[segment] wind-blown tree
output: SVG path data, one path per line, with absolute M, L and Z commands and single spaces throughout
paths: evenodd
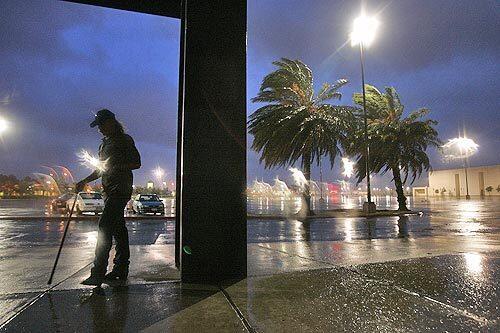
M 436 121 L 429 119 L 423 119 L 430 111 L 424 107 L 412 112 L 404 118 L 404 108 L 395 89 L 387 86 L 384 94 L 377 90 L 374 86 L 366 85 L 366 102 L 370 156 L 370 173 L 381 173 L 392 172 L 393 180 L 396 188 L 399 210 L 407 212 L 406 198 L 402 187 L 410 177 L 412 184 L 423 171 L 428 171 L 431 167 L 426 151 L 429 146 L 439 147 L 441 143 L 435 128 Z M 360 182 L 366 177 L 365 151 L 366 148 L 363 129 L 363 116 L 362 111 L 357 111 L 357 120 L 351 128 L 350 143 L 346 150 L 351 155 L 355 155 L 357 159 L 356 170 L 357 181 Z M 353 97 L 355 104 L 363 106 L 362 94 L 356 92 Z
M 260 161 L 266 168 L 290 166 L 300 161 L 304 175 L 309 184 L 311 173 L 311 165 L 315 160 L 318 165 L 321 157 L 328 156 L 332 168 L 335 159 L 346 139 L 346 129 L 352 115 L 353 107 L 332 105 L 328 101 L 341 99 L 341 94 L 338 90 L 349 81 L 341 79 L 332 84 L 325 83 L 315 96 L 313 86 L 313 74 L 309 67 L 299 60 L 282 59 L 273 63 L 278 68 L 263 79 L 258 95 L 251 102 L 266 103 L 256 110 L 249 118 L 249 133 L 255 137 L 251 148 L 260 153 Z M 306 185 L 303 193 L 306 205 L 303 209 L 307 215 L 312 215 L 310 203 L 310 187 Z

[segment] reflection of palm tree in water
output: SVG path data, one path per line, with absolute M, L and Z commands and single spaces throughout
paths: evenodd
M 310 242 L 311 240 L 311 233 L 310 231 L 311 227 L 311 223 L 309 220 L 305 220 L 300 223 L 301 229 L 301 233 L 302 237 L 301 237 L 303 241 Z
M 371 239 L 376 238 L 376 219 L 371 219 L 369 218 L 366 220 L 367 224 L 368 239 Z
M 398 237 L 401 238 L 407 238 L 409 235 L 408 231 L 408 227 L 409 217 L 407 216 L 401 215 L 403 216 L 399 216 L 398 223 Z

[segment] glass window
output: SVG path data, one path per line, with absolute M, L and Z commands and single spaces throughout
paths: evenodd
M 160 201 L 160 200 L 157 195 L 141 195 L 139 199 L 139 201 Z
M 80 197 L 83 199 L 102 199 L 102 195 L 99 193 L 80 193 Z

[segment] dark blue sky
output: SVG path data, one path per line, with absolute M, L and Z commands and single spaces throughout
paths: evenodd
M 67 165 L 79 176 L 85 176 L 86 169 L 77 165 L 75 153 L 83 147 L 96 152 L 100 140 L 97 132 L 87 126 L 95 110 L 105 106 L 114 111 L 134 138 L 143 157 L 143 168 L 136 173 L 137 183 L 144 183 L 158 164 L 167 170 L 167 179 L 174 178 L 176 131 L 179 25 L 178 20 L 56 1 L 5 0 L 0 3 L 0 116 L 8 119 L 14 127 L 0 144 L 0 173 L 11 173 L 20 176 L 43 170 L 40 165 Z M 395 86 L 408 111 L 421 107 L 431 108 L 431 117 L 439 121 L 438 129 L 443 140 L 456 136 L 459 128 L 465 127 L 468 135 L 480 144 L 480 151 L 470 160 L 473 165 L 500 163 L 500 103 L 497 97 L 500 86 L 499 72 L 500 40 L 500 6 L 497 1 L 479 0 L 463 1 L 400 0 L 396 1 L 366 1 L 368 12 L 377 13 L 381 26 L 375 41 L 366 56 L 366 80 L 378 87 Z M 271 62 L 281 57 L 301 59 L 313 69 L 317 86 L 326 81 L 346 78 L 351 82 L 343 91 L 342 104 L 351 104 L 352 93 L 360 89 L 359 54 L 346 42 L 353 19 L 359 13 L 359 1 L 341 1 L 249 0 L 248 31 L 248 99 L 256 95 L 263 76 L 274 69 Z M 257 177 L 271 180 L 277 175 L 287 180 L 288 172 L 282 169 L 265 170 L 258 163 L 258 156 L 249 150 L 248 159 L 248 182 Z M 435 152 L 430 152 L 434 168 L 457 166 L 444 164 Z M 339 178 L 338 168 L 324 172 L 327 181 Z M 248 102 L 248 115 L 258 107 Z

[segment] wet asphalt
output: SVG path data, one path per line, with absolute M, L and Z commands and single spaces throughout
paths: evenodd
M 412 208 L 421 212 L 420 215 L 381 217 L 368 219 L 362 218 L 314 218 L 301 221 L 293 218 L 261 219 L 257 217 L 248 220 L 247 229 L 247 243 L 310 241 L 335 241 L 363 239 L 375 239 L 413 237 L 426 237 L 438 235 L 461 234 L 497 234 L 500 228 L 500 198 L 467 200 L 444 200 L 422 201 L 413 204 Z M 18 220 L 14 218 L 8 219 L 9 215 L 40 213 L 44 204 L 38 203 L 36 208 L 27 207 L 0 209 L 4 219 L 0 221 L 0 248 L 34 246 L 50 246 L 58 244 L 64 230 L 65 219 L 62 215 L 60 220 L 28 219 Z M 145 217 L 135 220 L 131 217 L 127 222 L 131 245 L 170 244 L 175 243 L 175 220 L 149 219 Z M 71 223 L 66 245 L 71 246 L 78 246 L 95 237 L 97 226 L 97 220 L 79 220 Z
M 71 332 L 78 331 L 135 332 L 141 330 L 148 332 L 348 332 L 499 332 L 500 198 L 474 198 L 470 201 L 440 198 L 433 200 L 412 202 L 412 208 L 421 211 L 421 215 L 370 218 L 321 218 L 302 221 L 284 218 L 248 220 L 248 278 L 236 283 L 219 286 L 197 286 L 180 284 L 173 262 L 173 244 L 174 222 L 154 219 L 127 220 L 133 259 L 128 287 L 105 289 L 105 296 L 95 297 L 77 282 L 87 276 L 96 236 L 96 221 L 84 220 L 71 223 L 70 231 L 54 289 L 47 289 L 45 279 L 63 230 L 63 221 L 34 219 L 18 220 L 14 218 L 0 220 L 0 323 L 0 332 Z

